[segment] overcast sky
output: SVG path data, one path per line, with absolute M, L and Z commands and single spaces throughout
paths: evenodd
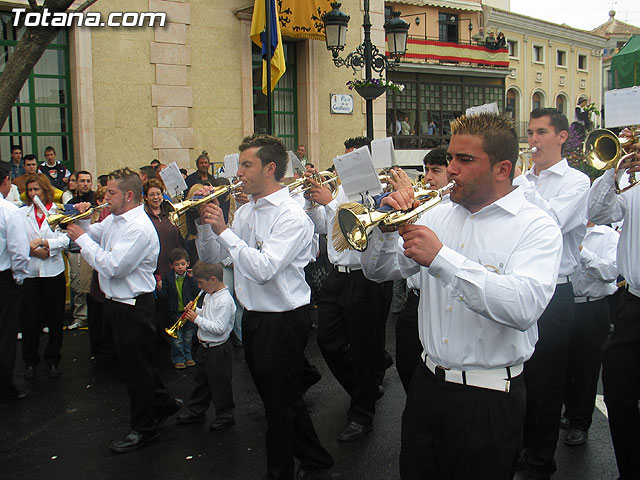
M 533 17 L 560 24 L 564 23 L 575 28 L 590 30 L 606 22 L 609 18 L 608 12 L 612 9 L 616 11 L 616 19 L 640 27 L 640 0 L 511 0 L 511 11 Z

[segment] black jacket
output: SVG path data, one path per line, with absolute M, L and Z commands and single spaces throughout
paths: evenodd
M 165 298 L 167 302 L 167 314 L 171 322 L 173 322 L 177 319 L 178 313 L 178 297 L 174 271 L 170 271 L 162 277 L 162 288 L 158 296 L 161 298 Z M 183 302 L 184 306 L 185 306 L 196 297 L 200 290 L 198 287 L 197 280 L 193 277 L 185 275 L 182 294 Z

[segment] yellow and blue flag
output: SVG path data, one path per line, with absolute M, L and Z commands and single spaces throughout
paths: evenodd
M 250 38 L 257 45 L 262 48 L 263 69 L 262 84 L 262 91 L 266 96 L 267 92 L 267 62 L 270 62 L 271 74 L 271 90 L 273 90 L 278 81 L 284 74 L 286 70 L 285 59 L 280 27 L 278 19 L 279 14 L 275 0 L 266 0 L 271 2 L 271 14 L 268 20 L 271 40 L 271 52 L 267 52 L 266 39 L 266 23 L 265 0 L 260 0 L 255 0 L 252 19 Z

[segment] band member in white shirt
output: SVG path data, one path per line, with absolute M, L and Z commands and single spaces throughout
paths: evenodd
M 17 334 L 19 330 L 19 318 L 20 302 L 22 295 L 22 284 L 28 274 L 29 252 L 29 243 L 26 237 L 25 229 L 22 225 L 22 217 L 15 205 L 4 198 L 11 190 L 10 165 L 0 161 L 0 293 L 0 349 L 0 403 L 12 402 L 27 396 L 27 391 L 19 391 L 13 383 L 13 373 L 15 362 L 17 343 Z
M 555 221 L 562 231 L 563 249 L 557 285 L 553 298 L 538 322 L 539 338 L 534 355 L 525 367 L 525 379 L 527 394 L 526 414 L 523 439 L 524 450 L 519 467 L 523 472 L 541 479 L 549 478 L 556 469 L 554 455 L 559 433 L 562 404 L 564 396 L 566 363 L 570 329 L 574 316 L 573 290 L 569 278 L 576 270 L 580 263 L 579 246 L 586 232 L 586 202 L 590 184 L 589 178 L 583 173 L 569 166 L 567 160 L 562 157 L 562 147 L 567 139 L 569 126 L 567 118 L 555 108 L 544 108 L 531 111 L 528 132 L 529 146 L 537 149 L 533 156 L 534 166 L 524 175 L 517 175 L 513 183 L 523 189 L 526 198 L 549 214 Z
M 602 378 L 604 390 L 604 398 L 607 408 L 611 433 L 621 480 L 640 478 L 640 456 L 638 450 L 638 435 L 640 431 L 640 412 L 638 406 L 640 399 L 640 266 L 638 260 L 640 256 L 640 188 L 636 187 L 618 195 L 614 191 L 614 170 L 610 169 L 594 182 L 589 195 L 588 208 L 589 218 L 599 224 L 609 223 L 624 220 L 617 251 L 617 263 L 621 274 L 627 282 L 626 290 L 621 297 L 614 318 L 614 331 L 604 346 L 602 356 Z M 630 171 L 640 172 L 640 154 L 636 154 L 627 165 Z M 635 146 L 636 150 L 640 150 L 640 143 Z
M 278 138 L 264 135 L 245 138 L 240 147 L 238 174 L 245 193 L 251 196 L 251 201 L 238 208 L 232 226 L 227 227 L 221 208 L 211 203 L 202 208 L 196 243 L 200 260 L 214 264 L 229 256 L 233 262 L 236 297 L 245 308 L 242 321 L 245 357 L 252 376 L 264 404 L 267 420 L 267 479 L 292 479 L 294 475 L 294 456 L 300 459 L 298 478 L 305 479 L 333 466 L 333 459 L 320 443 L 302 397 L 303 385 L 304 350 L 308 339 L 310 288 L 304 278 L 304 268 L 311 259 L 311 244 L 314 231 L 313 225 L 301 206 L 279 182 L 284 175 L 288 159 L 286 148 Z
M 412 376 L 420 362 L 423 349 L 420 341 L 418 329 L 418 308 L 420 297 L 420 273 L 413 275 L 407 279 L 407 302 L 396 323 L 396 367 L 405 391 L 408 392 Z M 423 182 L 433 189 L 443 188 L 448 182 L 447 171 L 447 146 L 442 145 L 432 150 L 423 158 L 425 173 Z M 448 196 L 442 201 L 449 201 Z
M 65 305 L 66 282 L 64 273 L 65 265 L 62 251 L 69 246 L 69 238 L 63 233 L 51 229 L 46 219 L 49 214 L 56 213 L 56 207 L 53 203 L 54 190 L 48 178 L 42 172 L 26 179 L 26 207 L 20 208 L 30 247 L 29 276 L 25 279 L 23 293 L 27 300 L 21 303 L 21 321 L 23 337 L 23 358 L 26 366 L 24 377 L 32 380 L 35 376 L 35 368 L 40 361 L 39 348 L 39 341 L 43 324 L 49 327 L 49 333 L 43 358 L 48 367 L 46 373 L 52 378 L 60 377 L 59 365 L 61 358 L 61 350 L 63 338 L 63 325 Z M 41 210 L 42 206 L 46 211 Z
M 451 123 L 452 135 L 448 149 L 448 177 L 457 183 L 450 194 L 451 202 L 442 203 L 421 216 L 416 223 L 402 226 L 398 232 L 383 233 L 374 229 L 368 249 L 362 254 L 362 263 L 366 276 L 376 281 L 403 278 L 420 272 L 419 333 L 424 350 L 423 359 L 413 376 L 402 421 L 400 471 L 402 480 L 431 478 L 456 479 L 511 479 L 519 453 L 525 406 L 523 364 L 533 353 L 537 337 L 536 322 L 552 297 L 559 268 L 562 243 L 560 230 L 550 217 L 525 199 L 523 189 L 512 187 L 513 169 L 519 154 L 517 136 L 512 122 L 504 117 L 490 114 L 460 117 Z M 416 205 L 412 188 L 392 193 L 381 202 L 398 210 L 406 210 Z
M 600 373 L 602 347 L 608 336 L 610 320 L 610 306 L 608 297 L 617 291 L 616 281 L 619 275 L 616 260 L 616 253 L 619 235 L 615 230 L 605 225 L 598 226 L 588 221 L 586 235 L 580 246 L 580 267 L 571 277 L 571 283 L 574 291 L 575 317 L 571 329 L 567 363 L 566 386 L 564 399 L 565 409 L 561 422 L 561 427 L 569 428 L 564 444 L 575 446 L 585 444 L 594 411 L 598 380 Z
M 155 272 L 159 251 L 159 240 L 155 229 L 141 203 L 142 184 L 137 174 L 128 168 L 112 172 L 108 178 L 105 199 L 112 213 L 101 222 L 86 226 L 86 232 L 79 224 L 68 225 L 68 235 L 81 249 L 82 256 L 98 273 L 100 286 L 106 297 L 103 313 L 105 322 L 112 333 L 120 370 L 130 399 L 131 415 L 131 431 L 124 439 L 113 442 L 110 447 L 114 453 L 126 453 L 146 446 L 158 440 L 157 428 L 181 408 L 182 401 L 170 396 L 159 377 L 154 361 L 155 327 L 153 323 L 154 302 L 153 293 L 156 287 Z M 87 208 L 89 203 L 78 204 L 77 208 Z
M 347 423 L 338 437 L 339 441 L 347 442 L 360 439 L 374 429 L 375 404 L 383 390 L 378 385 L 377 373 L 384 370 L 384 346 L 385 322 L 388 316 L 392 292 L 391 282 L 377 283 L 365 278 L 360 263 L 360 252 L 348 249 L 338 253 L 331 242 L 335 217 L 339 205 L 349 201 L 341 185 L 334 200 L 328 188 L 319 186 L 310 190 L 310 200 L 321 206 L 307 211 L 319 233 L 326 233 L 328 238 L 327 253 L 333 268 L 323 283 L 318 300 L 318 330 L 317 341 L 324 358 L 332 373 L 351 398 L 347 416 Z M 358 137 L 345 141 L 345 153 L 369 144 L 370 140 L 364 137 Z

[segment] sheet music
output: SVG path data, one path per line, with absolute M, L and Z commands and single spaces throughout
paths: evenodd
M 397 164 L 392 137 L 386 137 L 384 138 L 372 140 L 371 145 L 371 155 L 374 167 L 377 170 L 385 168 L 389 168 Z
M 605 91 L 605 104 L 606 108 L 604 109 L 605 123 L 606 128 L 623 127 L 640 124 L 640 86 L 634 86 L 629 88 Z
M 494 102 L 489 104 L 485 104 L 478 106 L 468 108 L 465 113 L 467 116 L 472 115 L 477 115 L 481 113 L 491 113 L 499 115 L 500 113 L 498 108 L 497 103 Z
M 285 176 L 288 177 L 293 177 L 294 173 L 298 173 L 301 177 L 305 171 L 305 166 L 298 158 L 296 154 L 292 151 L 287 151 L 289 159 Z
M 175 162 L 171 162 L 167 167 L 160 172 L 160 175 L 165 185 L 168 195 L 173 198 L 179 197 L 187 188 L 187 186 L 178 166 Z
M 231 179 L 236 177 L 237 175 L 239 160 L 239 153 L 234 153 L 225 155 L 224 160 L 224 165 L 220 171 L 222 177 Z
M 344 190 L 350 201 L 357 201 L 361 199 L 361 194 L 367 192 L 371 195 L 374 195 L 382 192 L 382 187 L 372 161 L 371 155 L 367 146 L 364 146 L 351 152 L 339 156 L 334 159 L 334 164 Z

